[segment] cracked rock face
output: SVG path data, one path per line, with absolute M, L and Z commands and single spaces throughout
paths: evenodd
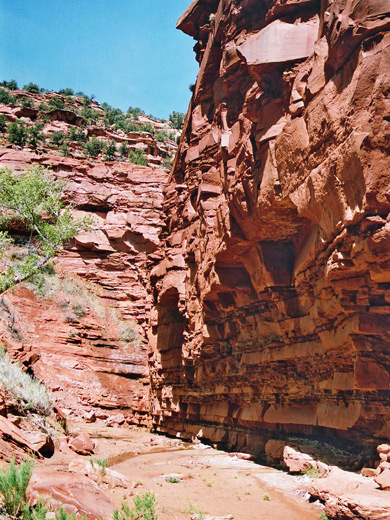
M 162 236 L 162 262 L 156 263 L 151 276 L 155 298 L 150 331 L 152 402 L 156 430 L 189 437 L 201 437 L 234 449 L 261 454 L 268 439 L 296 439 L 319 446 L 325 441 L 337 447 L 332 460 L 349 467 L 358 467 L 378 443 L 390 437 L 390 305 L 390 209 L 388 148 L 390 135 L 390 9 L 387 1 L 295 0 L 202 0 L 194 1 L 178 22 L 178 27 L 197 40 L 194 50 L 200 67 L 177 156 L 165 194 L 166 228 Z M 359 451 L 359 457 L 347 455 Z
M 147 360 L 148 356 L 146 336 L 152 300 L 148 278 L 149 263 L 157 249 L 159 232 L 162 226 L 162 190 L 167 178 L 166 171 L 125 163 L 100 163 L 46 154 L 38 156 L 26 150 L 18 151 L 0 148 L 0 165 L 19 172 L 29 164 L 42 164 L 67 183 L 66 196 L 73 205 L 76 217 L 91 216 L 92 230 L 79 233 L 55 261 L 56 276 L 43 275 L 42 289 L 34 283 L 20 285 L 0 298 L 0 340 L 7 344 L 9 353 L 27 367 L 51 389 L 57 405 L 81 415 L 94 409 L 98 418 L 104 419 L 109 417 L 115 424 L 119 410 L 123 414 L 118 421 L 145 425 L 149 423 L 149 388 Z

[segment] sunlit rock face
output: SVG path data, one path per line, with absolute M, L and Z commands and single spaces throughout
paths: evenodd
M 390 134 L 390 14 L 388 1 L 294 0 L 196 0 L 178 21 L 178 27 L 198 41 L 194 48 L 200 68 L 187 115 L 179 150 L 165 194 L 166 228 L 162 236 L 162 261 L 156 264 L 151 276 L 155 298 L 150 331 L 151 357 L 152 406 L 156 430 L 186 437 L 200 437 L 230 448 L 262 454 L 269 439 L 292 440 L 315 447 L 327 444 L 340 450 L 325 448 L 328 458 L 348 466 L 358 466 L 376 444 L 390 436 L 390 206 L 388 149 Z M 345 455 L 348 451 L 361 453 L 359 457 Z
M 163 224 L 162 213 L 163 187 L 167 179 L 166 171 L 124 162 L 106 163 L 47 154 L 37 155 L 31 151 L 0 148 L 0 167 L 7 167 L 16 172 L 22 170 L 29 164 L 39 164 L 48 168 L 54 176 L 66 182 L 66 197 L 72 204 L 75 217 L 90 216 L 91 229 L 78 234 L 55 261 L 56 276 L 42 274 L 37 283 L 23 284 L 0 297 L 0 342 L 5 343 L 12 358 L 20 361 L 40 378 L 52 392 L 57 406 L 81 416 L 95 414 L 98 419 L 107 419 L 116 424 L 128 423 L 146 425 L 150 423 L 147 332 L 152 299 L 148 277 L 151 260 L 157 253 L 160 231 Z

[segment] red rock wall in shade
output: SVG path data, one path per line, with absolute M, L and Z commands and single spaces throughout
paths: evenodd
M 10 354 L 32 368 L 33 372 L 51 389 L 58 405 L 80 414 L 94 410 L 100 418 L 121 413 L 117 420 L 138 424 L 147 424 L 149 420 L 149 385 L 147 359 L 148 355 L 146 336 L 152 299 L 148 279 L 149 264 L 156 251 L 159 241 L 158 235 L 162 226 L 162 190 L 168 175 L 162 170 L 126 163 L 100 163 L 46 154 L 39 156 L 29 151 L 0 148 L 0 167 L 8 167 L 15 171 L 22 170 L 27 164 L 40 164 L 51 169 L 54 175 L 67 181 L 67 196 L 74 206 L 76 216 L 91 215 L 94 222 L 92 231 L 81 233 L 56 261 L 57 277 L 45 276 L 45 296 L 39 299 L 27 283 L 3 294 L 0 301 L 0 339 L 7 344 Z
M 236 449 L 262 454 L 267 439 L 315 440 L 368 455 L 372 447 L 390 436 L 390 157 L 390 6 L 387 0 L 195 0 L 181 18 L 177 26 L 198 41 L 194 48 L 200 67 L 177 155 L 165 194 L 166 228 L 162 236 L 163 259 L 152 271 L 155 300 L 150 336 L 153 421 L 157 430 L 187 437 L 197 436 Z M 363 456 L 353 458 L 358 466 Z

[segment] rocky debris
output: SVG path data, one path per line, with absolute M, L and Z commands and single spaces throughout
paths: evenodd
M 74 473 L 59 471 L 52 471 L 36 468 L 33 472 L 27 491 L 27 497 L 32 505 L 36 504 L 40 496 L 50 500 L 51 505 L 56 509 L 62 507 L 68 512 L 72 514 L 85 515 L 90 519 L 110 519 L 115 508 L 113 503 L 109 499 L 93 480 L 79 473 L 76 479 Z
M 317 499 L 325 504 L 325 513 L 328 517 L 336 520 L 353 519 L 358 518 L 364 520 L 385 520 L 390 517 L 390 504 L 388 492 L 384 492 L 379 489 L 373 479 L 369 479 L 363 476 L 341 470 L 333 465 L 330 469 L 326 477 L 318 479 L 313 479 L 308 491 L 313 499 Z
M 23 435 L 29 442 L 31 446 L 33 446 L 34 450 L 40 454 L 45 457 L 50 457 L 54 454 L 55 448 L 53 438 L 49 435 L 39 431 L 24 431 Z
M 87 461 L 78 458 L 70 462 L 68 468 L 70 472 L 84 475 L 90 478 L 99 484 L 103 483 L 111 487 L 119 487 L 126 488 L 130 487 L 130 481 L 123 475 L 118 472 L 106 467 L 99 466 L 95 461 L 92 465 L 91 461 Z
M 153 419 L 156 430 L 185 438 L 205 439 L 222 447 L 263 456 L 267 441 L 276 438 L 289 444 L 291 437 L 327 446 L 314 458 L 358 470 L 371 459 L 376 445 L 389 439 L 390 376 L 389 341 L 390 241 L 389 158 L 385 147 L 389 137 L 388 115 L 390 18 L 387 2 L 293 1 L 259 2 L 230 0 L 208 2 L 195 0 L 180 19 L 177 26 L 197 40 L 195 50 L 200 66 L 177 154 L 164 195 L 166 221 L 151 278 L 155 303 L 150 319 L 150 369 Z
M 310 455 L 296 451 L 295 449 L 291 447 L 286 445 L 283 450 L 283 461 L 289 472 L 294 473 L 303 473 L 314 470 L 318 476 L 324 476 L 328 471 L 329 467 L 325 464 L 321 462 L 314 460 Z
M 90 437 L 87 433 L 81 433 L 76 437 L 69 442 L 69 447 L 75 452 L 82 455 L 89 455 L 93 453 L 96 446 L 96 444 Z

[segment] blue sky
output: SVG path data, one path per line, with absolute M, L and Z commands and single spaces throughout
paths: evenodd
M 51 90 L 69 87 L 90 95 L 94 94 L 99 102 L 105 101 L 126 111 L 129 105 L 137 106 L 158 117 L 166 117 L 174 110 L 186 112 L 190 96 L 189 85 L 195 81 L 198 68 L 193 51 L 194 40 L 176 29 L 176 21 L 192 1 L 189 0 L 0 0 L 0 80 L 15 79 L 20 87 L 30 82 Z

